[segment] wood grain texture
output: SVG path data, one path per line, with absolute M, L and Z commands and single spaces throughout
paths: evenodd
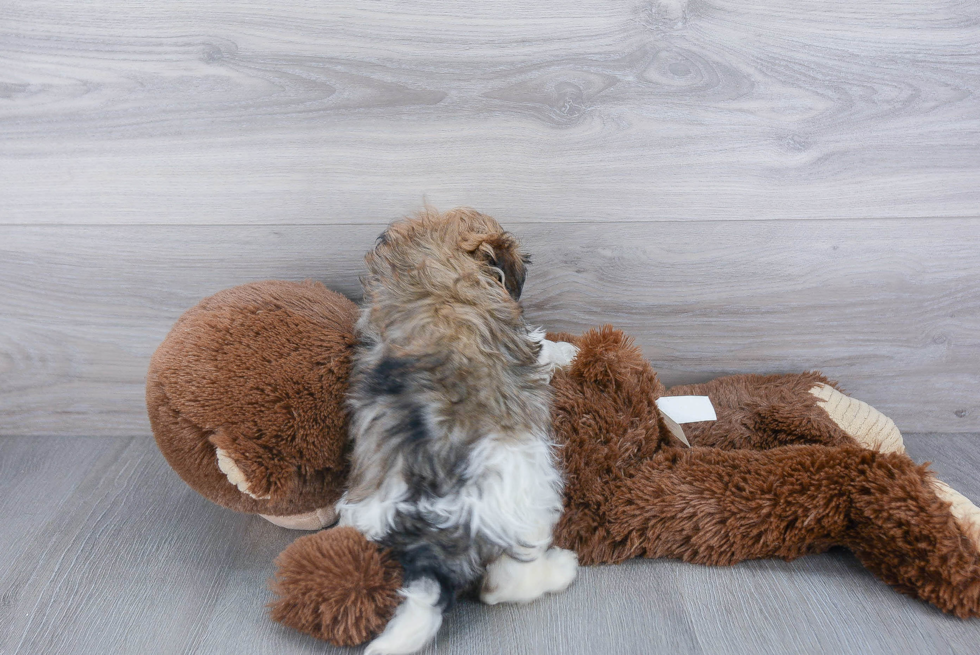
M 0 531 L 0 652 L 9 653 L 20 637 L 15 626 L 25 616 L 38 610 L 36 593 L 45 583 L 41 562 L 61 556 L 59 540 L 53 527 L 63 521 L 66 512 L 77 506 L 77 494 L 83 482 L 92 470 L 103 470 L 107 459 L 112 460 L 122 445 L 102 438 L 93 448 L 94 440 L 82 437 L 66 440 L 41 442 L 34 440 L 0 439 L 0 482 L 4 491 L 0 500 L 0 516 L 4 517 Z
M 579 224 L 504 223 L 523 239 L 535 258 L 524 295 L 529 322 L 577 333 L 610 322 L 632 334 L 668 384 L 704 381 L 727 373 L 773 373 L 820 369 L 841 382 L 848 391 L 892 417 L 902 430 L 977 431 L 980 427 L 980 266 L 980 220 L 946 220 L 714 222 Z M 150 356 L 179 315 L 203 297 L 228 286 L 258 279 L 316 279 L 357 300 L 362 256 L 384 226 L 0 226 L 0 435 L 148 435 L 143 398 L 144 377 Z
M 211 504 L 190 490 L 170 469 L 151 441 L 143 438 L 0 438 L 0 486 L 8 496 L 0 502 L 0 651 L 12 655 L 134 653 L 280 653 L 284 655 L 358 653 L 361 649 L 337 649 L 273 623 L 265 613 L 273 558 L 298 536 L 253 516 L 235 514 Z M 973 653 L 980 638 L 980 620 L 959 620 L 897 593 L 870 575 L 848 552 L 837 550 L 788 563 L 766 559 L 729 567 L 702 567 L 669 560 L 635 560 L 622 565 L 584 568 L 570 590 L 525 606 L 485 606 L 464 599 L 448 614 L 435 644 L 424 654 L 511 655 L 623 655 L 640 653 L 784 655 L 788 653 L 834 653 L 861 655 L 904 655 Z M 906 435 L 907 448 L 918 459 L 933 459 L 937 474 L 974 500 L 980 500 L 978 435 Z
M 680 0 L 571 0 L 560 3 L 417 0 L 383 3 L 219 0 L 169 2 L 40 0 L 0 5 L 0 223 L 227 224 L 366 223 L 389 220 L 426 198 L 443 207 L 467 203 L 496 214 L 534 221 L 600 221 L 974 217 L 980 214 L 980 7 L 974 0 L 835 2 L 820 0 L 695 0 L 684 9 Z

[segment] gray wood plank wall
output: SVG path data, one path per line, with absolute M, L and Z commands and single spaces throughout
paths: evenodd
M 176 3 L 38 1 L 0 4 L 0 435 L 147 435 L 141 392 L 147 359 L 178 315 L 203 295 L 254 279 L 314 277 L 355 298 L 360 256 L 385 224 L 428 201 L 443 208 L 466 203 L 494 215 L 526 241 L 536 258 L 526 293 L 529 318 L 550 328 L 578 331 L 609 321 L 632 333 L 669 383 L 705 380 L 720 374 L 821 369 L 913 431 L 980 431 L 980 5 L 973 0 L 830 2 L 823 0 L 696 0 L 524 2 L 341 2 L 192 0 Z

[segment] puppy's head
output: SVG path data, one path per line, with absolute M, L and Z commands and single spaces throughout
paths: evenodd
M 521 248 L 516 238 L 504 230 L 494 218 L 468 208 L 458 208 L 440 214 L 434 210 L 426 209 L 413 218 L 393 224 L 379 236 L 376 248 L 366 257 L 370 266 L 378 257 L 391 263 L 396 260 L 416 260 L 421 257 L 441 259 L 448 262 L 455 259 L 460 263 L 470 263 L 465 268 L 475 267 L 478 274 L 502 286 L 515 302 L 520 299 L 530 258 Z

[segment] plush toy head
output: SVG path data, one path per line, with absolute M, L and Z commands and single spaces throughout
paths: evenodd
M 158 445 L 172 467 L 193 488 L 209 500 L 234 510 L 279 517 L 321 513 L 316 527 L 333 523 L 332 506 L 341 495 L 347 474 L 345 393 L 350 370 L 357 306 L 318 283 L 271 281 L 238 286 L 205 299 L 178 320 L 151 360 L 147 384 L 147 403 L 150 420 Z M 249 494 L 234 486 L 216 465 L 216 447 L 228 454 L 247 478 Z

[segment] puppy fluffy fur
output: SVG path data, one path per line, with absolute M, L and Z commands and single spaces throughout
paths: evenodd
M 338 505 L 341 521 L 395 552 L 405 570 L 403 602 L 383 633 L 369 647 L 367 653 L 410 653 L 423 647 L 438 631 L 442 615 L 460 590 L 484 576 L 482 598 L 487 602 L 524 602 L 567 587 L 575 576 L 576 560 L 572 552 L 548 548 L 562 507 L 560 474 L 556 469 L 550 432 L 550 372 L 554 366 L 567 365 L 576 352 L 570 344 L 553 344 L 525 325 L 519 303 L 528 260 L 513 237 L 492 218 L 472 210 L 460 209 L 441 214 L 430 210 L 388 227 L 366 258 L 368 272 L 364 279 L 364 308 L 357 326 L 360 340 L 351 381 L 353 464 L 349 490 Z

